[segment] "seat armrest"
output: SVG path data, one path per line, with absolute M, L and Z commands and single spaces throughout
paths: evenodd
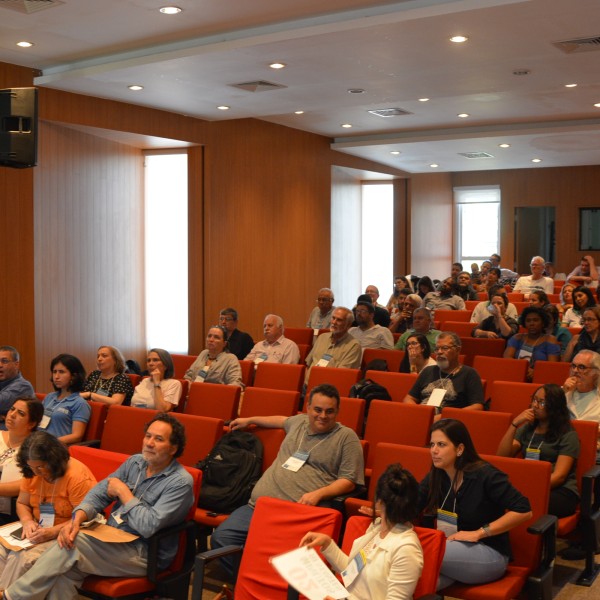
M 155 585 L 159 580 L 162 585 L 178 579 L 183 575 L 192 571 L 194 564 L 196 528 L 194 521 L 190 520 L 171 526 L 162 529 L 149 538 L 148 545 L 147 578 Z M 158 555 L 161 542 L 170 537 L 179 535 L 185 532 L 185 548 L 183 560 L 181 567 L 176 574 L 159 577 L 162 571 L 158 567 Z
M 556 543 L 557 517 L 553 515 L 546 514 L 541 516 L 531 525 L 527 529 L 528 533 L 541 536 L 542 540 L 542 546 L 541 550 L 540 563 L 538 567 L 539 573 L 543 572 L 551 567 L 554 561 L 556 554 Z
M 583 474 L 582 478 L 580 503 L 582 516 L 589 517 L 594 510 L 597 510 L 600 504 L 600 465 L 595 465 Z
M 98 440 L 88 440 L 77 442 L 71 445 L 78 446 L 85 446 L 95 448 L 100 448 L 101 440 L 97 439 Z
M 352 491 L 342 495 L 337 496 L 331 499 L 329 503 L 330 507 L 338 511 L 343 514 L 345 514 L 345 509 L 344 505 L 347 498 L 357 498 L 366 499 L 367 495 L 367 488 L 362 485 L 357 485 Z
M 200 553 L 195 556 L 194 569 L 194 577 L 191 600 L 202 600 L 205 569 L 206 565 L 213 560 L 226 556 L 234 554 L 241 554 L 243 550 L 243 546 L 233 545 L 230 545 Z

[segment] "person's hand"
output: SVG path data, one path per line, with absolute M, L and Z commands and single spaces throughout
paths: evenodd
M 40 528 L 38 522 L 31 520 L 27 520 L 22 525 L 23 531 L 22 535 L 22 539 L 28 539 Z
M 408 349 L 408 354 L 409 362 L 414 362 L 416 358 L 420 355 L 422 351 L 420 346 L 409 346 Z
M 107 493 L 110 497 L 114 498 L 118 498 L 123 500 L 123 493 L 130 493 L 129 487 L 121 480 L 115 477 L 108 478 Z
M 156 383 L 156 385 L 160 383 L 162 379 L 162 375 L 161 371 L 158 367 L 154 367 L 156 368 L 149 373 L 152 380 L 155 385 Z
M 318 491 L 309 492 L 304 494 L 298 501 L 299 504 L 302 504 L 316 506 L 321 500 L 321 495 Z
M 564 382 L 563 386 L 563 390 L 566 392 L 570 392 L 575 390 L 576 388 L 577 383 L 577 379 L 575 376 L 571 376 Z
M 447 541 L 459 541 L 471 543 L 475 543 L 479 541 L 484 535 L 480 528 L 479 530 L 473 531 L 458 531 L 447 538 Z
M 79 522 L 75 519 L 73 519 L 60 529 L 57 540 L 59 547 L 66 549 L 71 549 L 79 530 Z
M 495 332 L 491 331 L 487 331 L 487 338 L 492 339 L 496 339 L 499 337 Z
M 527 423 L 531 423 L 535 420 L 535 416 L 533 410 L 534 409 L 529 408 L 524 411 L 517 416 L 513 421 L 514 424 L 520 427 L 522 425 Z
M 250 419 L 248 418 L 237 418 L 230 422 L 230 429 L 232 430 L 243 429 L 247 428 L 250 424 Z
M 358 512 L 372 518 L 374 515 L 377 516 L 379 515 L 379 511 L 375 510 L 374 512 L 374 508 L 370 506 L 363 505 L 359 507 Z
M 57 536 L 56 532 L 51 528 L 38 527 L 27 539 L 33 544 L 38 544 L 55 539 Z
M 314 532 L 308 532 L 302 539 L 299 546 L 305 546 L 309 548 L 313 548 L 317 546 L 321 547 L 322 549 L 326 549 L 332 541 L 328 535 L 322 533 Z

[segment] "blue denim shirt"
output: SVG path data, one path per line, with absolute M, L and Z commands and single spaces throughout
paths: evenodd
M 36 397 L 32 386 L 30 382 L 25 379 L 19 372 L 17 376 L 11 379 L 0 382 L 0 414 L 5 415 L 13 404 L 16 399 L 20 397 Z
M 128 485 L 135 497 L 124 504 L 117 500 L 108 521 L 109 525 L 139 536 L 142 543 L 147 544 L 147 539 L 164 527 L 180 523 L 184 520 L 194 501 L 192 477 L 175 459 L 160 473 L 151 477 L 146 477 L 147 464 L 142 455 L 137 454 L 128 459 L 115 472 L 92 488 L 79 506 L 75 507 L 74 512 L 83 509 L 89 520 L 113 502 L 114 498 L 110 497 L 107 492 L 108 481 L 109 477 L 116 477 Z M 168 538 L 160 547 L 158 567 L 163 569 L 172 561 L 177 551 L 178 537 L 174 536 L 172 540 Z M 118 523 L 112 515 L 119 514 L 122 522 Z

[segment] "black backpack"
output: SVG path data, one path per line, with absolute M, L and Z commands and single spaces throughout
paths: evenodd
M 386 400 L 391 400 L 391 396 L 385 387 L 369 379 L 364 379 L 352 386 L 350 393 L 350 397 L 366 399 L 367 403 L 367 408 L 370 403 L 370 401 L 375 399 Z
M 258 437 L 248 432 L 236 430 L 226 434 L 219 440 L 204 459 L 195 465 L 203 471 L 202 483 L 198 506 L 205 509 L 219 513 L 229 513 L 248 502 L 253 488 L 262 473 L 263 451 L 262 443 Z

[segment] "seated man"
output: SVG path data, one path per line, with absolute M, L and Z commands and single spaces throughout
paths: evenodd
M 334 296 L 333 291 L 329 288 L 323 288 L 319 290 L 317 298 L 317 306 L 312 311 L 309 316 L 306 326 L 315 330 L 324 329 L 329 327 L 331 320 L 331 316 L 335 307 L 333 306 L 334 300 Z
M 379 294 L 370 294 L 366 293 L 360 295 L 357 299 L 357 303 L 366 301 L 372 303 L 375 311 L 374 316 L 374 323 L 383 327 L 389 327 L 391 320 L 389 312 L 383 307 L 373 302 L 373 296 L 379 297 Z M 374 287 L 375 286 L 369 286 L 367 289 Z M 358 325 L 355 321 L 354 326 Z
M 452 263 L 450 277 L 451 277 L 456 281 L 458 280 L 458 276 L 462 271 L 463 273 L 463 267 L 462 263 L 458 262 L 454 262 L 456 263 Z
M 422 298 L 417 294 L 412 293 L 406 296 L 398 312 L 391 315 L 391 321 L 389 329 L 392 333 L 403 333 L 409 330 L 413 327 L 413 319 L 414 311 L 422 306 Z
M 428 292 L 423 299 L 423 306 L 432 311 L 439 310 L 465 310 L 465 303 L 463 299 L 457 295 L 457 289 L 454 281 L 450 276 L 440 283 L 439 291 Z
M 434 352 L 437 336 L 442 332 L 436 329 L 432 329 L 433 323 L 430 311 L 426 308 L 416 308 L 413 314 L 413 327 L 400 336 L 395 346 L 396 349 L 401 350 L 406 350 L 406 341 L 412 334 L 416 333 L 425 335 L 429 343 L 432 352 Z
M 531 259 L 530 268 L 533 275 L 520 277 L 514 287 L 514 292 L 523 292 L 527 300 L 530 293 L 540 288 L 548 294 L 552 294 L 554 291 L 554 281 L 550 278 L 543 275 L 545 267 L 545 261 L 543 257 L 539 256 L 535 256 Z
M 471 274 L 465 271 L 462 271 L 458 274 L 457 279 L 456 294 L 462 298 L 465 302 L 468 300 L 477 300 L 479 299 L 477 291 L 473 287 L 471 281 Z
M 498 294 L 506 294 L 504 285 L 498 284 L 491 287 L 488 292 L 488 300 L 478 303 L 473 311 L 470 320 L 471 323 L 481 323 L 493 313 L 489 308 L 491 304 L 491 299 Z M 506 316 L 516 320 L 518 319 L 518 313 L 515 305 L 509 302 L 506 309 Z
M 582 350 L 573 358 L 570 375 L 562 386 L 566 394 L 568 410 L 572 419 L 577 419 L 595 421 L 600 423 L 600 354 L 590 350 Z M 598 454 L 597 463 L 600 456 L 600 439 L 597 446 Z
M 444 406 L 477 410 L 482 410 L 484 403 L 484 394 L 480 376 L 473 368 L 459 363 L 459 357 L 461 345 L 460 337 L 455 332 L 443 332 L 438 335 L 435 349 L 437 366 L 424 367 L 412 388 L 404 399 L 405 403 L 427 404 L 435 406 L 437 414 L 435 419 L 439 420 L 441 410 Z
M 374 348 L 393 349 L 394 344 L 393 340 L 393 336 L 390 330 L 374 323 L 374 307 L 370 302 L 362 301 L 357 303 L 355 310 L 355 315 L 358 326 L 350 328 L 349 332 L 360 344 L 363 350 L 366 348 Z
M 378 303 L 378 299 L 380 296 L 378 288 L 374 285 L 368 285 L 365 290 L 366 295 L 370 296 L 373 306 L 381 308 L 387 311 L 386 307 Z
M 333 311 L 330 328 L 330 333 L 325 333 L 318 336 L 312 349 L 306 359 L 307 370 L 305 379 L 305 383 L 309 381 L 310 372 L 313 366 L 353 368 L 360 368 L 362 353 L 360 345 L 348 332 L 353 319 L 353 314 L 348 308 L 338 307 Z
M 249 503 L 235 510 L 226 521 L 217 528 L 211 538 L 211 548 L 219 548 L 230 544 L 243 545 L 246 540 L 255 504 L 259 497 L 267 496 L 304 504 L 326 506 L 331 498 L 351 492 L 357 485 L 364 485 L 364 469 L 362 448 L 355 432 L 337 422 L 340 399 L 337 389 L 329 384 L 323 384 L 312 389 L 305 413 L 290 417 L 278 416 L 267 416 L 235 419 L 231 424 L 232 429 L 242 429 L 250 425 L 272 428 L 283 428 L 286 433 L 276 459 L 259 480 L 253 490 Z M 233 573 L 232 561 L 223 560 L 223 565 Z
M 147 424 L 141 453 L 128 458 L 114 473 L 91 489 L 79 506 L 74 508 L 72 522 L 62 528 L 56 544 L 48 549 L 31 569 L 5 590 L 3 597 L 13 600 L 33 600 L 47 598 L 54 600 L 73 600 L 78 598 L 77 588 L 88 574 L 116 577 L 141 577 L 146 575 L 148 538 L 161 529 L 182 522 L 194 502 L 192 478 L 176 460 L 183 452 L 185 445 L 185 431 L 180 422 L 167 413 L 159 413 Z M 115 501 L 108 525 L 140 537 L 132 541 L 108 543 L 79 532 L 81 523 L 91 519 Z M 171 563 L 177 551 L 178 537 L 164 541 L 159 553 L 159 569 L 164 569 Z
M 270 314 L 265 317 L 263 325 L 263 329 L 265 337 L 263 341 L 256 343 L 253 349 L 245 358 L 245 360 L 251 360 L 257 365 L 261 362 L 269 362 L 291 364 L 298 364 L 300 357 L 299 349 L 296 343 L 284 337 L 283 333 L 284 329 L 283 321 L 280 316 Z
M 491 263 L 491 267 L 495 267 L 500 269 L 501 273 L 501 277 L 503 282 L 513 280 L 519 277 L 519 274 L 509 269 L 501 267 L 500 263 L 501 259 L 500 255 L 496 254 L 491 254 L 489 262 Z
M 576 285 L 584 285 L 591 288 L 597 288 L 599 276 L 593 257 L 590 255 L 586 255 L 581 260 L 580 265 L 576 267 L 567 277 L 566 282 Z
M 30 382 L 25 379 L 19 371 L 20 361 L 19 353 L 13 346 L 0 346 L 0 419 L 3 423 L 7 413 L 17 398 L 35 397 L 34 389 Z
M 236 356 L 239 360 L 243 360 L 246 355 L 251 351 L 254 345 L 254 341 L 250 335 L 237 329 L 238 321 L 238 314 L 236 310 L 232 308 L 226 308 L 220 311 L 219 320 L 219 324 L 223 326 L 227 329 L 227 339 L 230 352 Z

